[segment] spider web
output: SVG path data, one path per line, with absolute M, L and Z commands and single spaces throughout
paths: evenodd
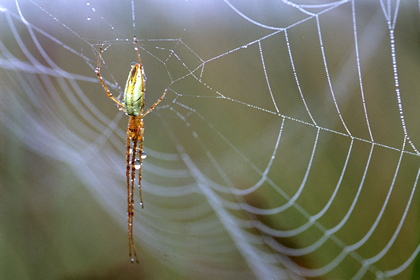
M 145 120 L 145 150 L 148 156 L 143 165 L 143 192 L 145 209 L 136 208 L 135 235 L 141 266 L 129 268 L 131 278 L 166 279 L 173 276 L 188 279 L 386 279 L 414 279 L 418 275 L 419 233 L 419 104 L 419 8 L 416 1 L 320 1 L 310 4 L 300 1 L 275 1 L 262 5 L 257 1 L 11 1 L 0 4 L 0 104 L 3 201 L 2 259 L 4 279 L 110 275 L 111 271 L 127 276 L 128 250 L 125 244 L 126 206 L 124 148 L 127 119 L 107 97 L 95 75 L 99 44 L 104 42 L 102 74 L 116 97 L 122 92 L 131 61 L 137 60 L 132 40 L 137 35 L 147 78 L 146 107 L 151 106 L 168 87 L 167 96 Z M 163 267 L 171 268 L 165 277 L 155 271 Z M 157 260 L 149 268 L 147 256 Z M 107 221 L 101 210 L 114 218 Z

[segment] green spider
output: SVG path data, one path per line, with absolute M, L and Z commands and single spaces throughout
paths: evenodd
M 116 103 L 119 109 L 129 116 L 128 125 L 126 135 L 126 167 L 127 205 L 128 232 L 129 254 L 131 262 L 139 262 L 137 256 L 134 241 L 133 231 L 134 213 L 134 187 L 136 179 L 136 170 L 138 170 L 138 176 L 137 181 L 140 198 L 140 204 L 144 209 L 142 197 L 142 161 L 147 155 L 143 152 L 144 128 L 144 123 L 143 118 L 153 110 L 164 98 L 168 89 L 166 89 L 160 98 L 144 113 L 145 95 L 145 79 L 144 68 L 141 62 L 141 58 L 137 39 L 134 37 L 135 50 L 137 54 L 138 59 L 137 63 L 132 63 L 131 67 L 125 87 L 123 100 L 121 101 L 114 97 L 103 80 L 100 70 L 103 48 L 103 42 L 100 46 L 96 72 L 98 78 L 108 97 Z

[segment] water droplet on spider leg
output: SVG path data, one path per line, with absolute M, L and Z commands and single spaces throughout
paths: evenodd
M 144 151 L 141 155 L 142 160 L 143 159 L 146 159 L 147 157 L 147 155 Z
M 143 202 L 139 202 L 139 204 L 143 209 L 143 204 L 144 206 Z
M 137 158 L 134 162 L 134 167 L 136 170 L 140 169 L 141 165 L 139 158 L 138 160 Z

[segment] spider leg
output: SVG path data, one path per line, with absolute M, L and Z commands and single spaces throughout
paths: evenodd
M 137 143 L 137 138 L 132 136 L 131 127 L 131 118 L 130 118 L 127 130 L 126 145 L 126 168 L 127 190 L 127 204 L 128 234 L 129 250 L 129 254 L 131 262 L 135 262 L 139 263 L 137 256 L 135 247 L 134 242 L 133 228 L 134 218 L 134 186 L 135 166 L 134 166 L 135 162 Z
M 168 88 L 166 88 L 161 97 L 149 108 L 146 112 L 141 115 L 141 117 L 143 117 L 147 115 L 149 113 L 162 101 L 166 94 L 168 90 Z
M 140 203 L 143 209 L 145 207 L 144 206 L 142 198 L 142 161 L 146 156 L 143 149 L 144 133 L 144 126 L 143 117 L 147 115 L 149 113 L 162 101 L 165 96 L 168 89 L 169 88 L 167 88 L 159 99 L 144 113 L 143 113 L 139 116 L 140 118 L 138 125 L 139 129 L 138 133 L 140 134 L 138 135 L 139 141 L 139 177 L 138 186 L 140 199 Z
M 139 149 L 138 144 L 139 141 L 141 146 L 142 144 L 140 138 L 139 140 L 139 135 L 136 135 L 132 140 L 133 146 L 132 148 L 133 152 L 131 160 L 131 183 L 130 190 L 133 196 L 133 201 L 134 199 L 134 186 L 136 175 L 136 171 L 138 168 L 139 172 L 139 176 L 138 185 L 140 192 L 140 204 L 144 209 L 143 204 L 141 192 L 141 174 L 142 164 L 141 157 L 138 152 Z
M 98 60 L 97 61 L 97 67 L 95 70 L 95 71 L 100 82 L 105 91 L 110 99 L 114 101 L 117 105 L 119 109 L 124 111 L 126 113 L 124 105 L 117 99 L 114 97 L 110 91 L 105 83 L 101 74 L 100 69 L 101 65 L 103 48 L 103 44 L 100 45 Z
M 144 207 L 142 196 L 142 162 L 144 158 L 143 144 L 144 136 L 144 123 L 142 118 L 140 118 L 139 125 L 138 137 L 139 141 L 139 155 L 138 160 L 139 166 L 138 170 L 139 174 L 138 187 L 139 190 L 140 204 L 143 209 Z

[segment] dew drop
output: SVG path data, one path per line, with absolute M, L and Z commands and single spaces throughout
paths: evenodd
M 147 154 L 143 152 L 141 156 L 142 159 L 146 159 L 147 158 Z
M 91 17 L 87 17 L 87 20 L 90 21 L 91 19 Z
M 140 169 L 141 165 L 140 160 L 136 159 L 134 163 L 135 170 L 136 168 L 137 170 Z
M 142 208 L 143 206 L 143 202 L 139 202 L 139 204 Z

